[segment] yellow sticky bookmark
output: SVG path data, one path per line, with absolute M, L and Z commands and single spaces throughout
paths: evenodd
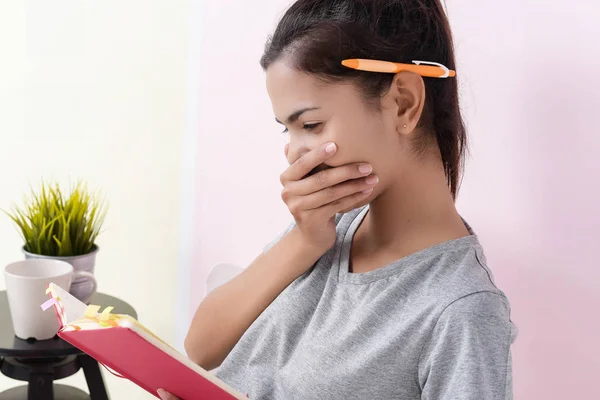
M 99 318 L 100 321 L 107 321 L 109 320 L 111 311 L 115 308 L 111 306 L 109 306 L 104 309 L 100 315 Z
M 45 294 L 47 294 L 51 293 L 54 289 L 53 285 L 51 282 L 48 286 L 48 287 L 45 292 Z
M 91 318 L 96 318 L 98 312 L 100 308 L 100 306 L 96 305 L 89 305 L 86 309 L 83 316 Z

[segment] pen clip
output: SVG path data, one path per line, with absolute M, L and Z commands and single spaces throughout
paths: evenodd
M 427 65 L 436 66 L 444 70 L 446 73 L 438 78 L 446 78 L 450 76 L 450 70 L 444 65 L 439 63 L 433 62 L 414 60 L 412 62 L 417 65 L 421 65 L 422 64 Z

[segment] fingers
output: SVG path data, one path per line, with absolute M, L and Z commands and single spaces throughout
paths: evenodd
M 317 173 L 299 181 L 289 182 L 285 189 L 292 194 L 298 196 L 306 195 L 317 192 L 323 189 L 337 185 L 344 182 L 368 176 L 372 171 L 372 166 L 368 164 L 355 163 L 329 169 Z
M 330 159 L 337 151 L 337 146 L 333 143 L 327 143 L 306 153 L 292 164 L 281 176 L 281 182 L 284 187 L 281 196 L 297 223 L 304 221 L 305 228 L 309 231 L 323 221 L 327 221 L 338 213 L 368 202 L 370 197 L 379 181 L 378 177 L 374 175 L 372 165 L 364 163 L 355 163 L 327 169 L 308 176 L 310 172 Z M 289 146 L 285 146 L 284 153 L 289 154 Z
M 180 400 L 179 398 L 162 389 L 158 389 L 157 393 L 161 400 Z
M 293 163 L 281 176 L 281 183 L 285 185 L 287 182 L 298 181 L 305 177 L 309 172 L 319 165 L 323 163 L 334 155 L 337 150 L 337 146 L 333 143 L 327 143 L 305 154 Z
M 359 194 L 364 191 L 371 190 L 379 181 L 378 176 L 372 175 L 370 177 L 351 180 L 333 186 L 329 186 L 316 192 L 302 196 L 294 196 L 287 201 L 288 207 L 292 210 L 313 210 L 324 206 L 330 203 L 339 201 L 355 194 Z
M 340 199 L 332 202 L 318 209 L 319 213 L 322 213 L 323 216 L 328 217 L 344 211 L 345 210 L 349 210 L 354 208 L 361 202 L 363 202 L 373 193 L 374 189 L 372 186 L 371 188 L 366 190 Z

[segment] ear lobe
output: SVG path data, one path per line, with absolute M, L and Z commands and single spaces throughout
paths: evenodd
M 423 111 L 425 100 L 425 85 L 422 77 L 412 72 L 403 71 L 396 74 L 392 83 L 392 93 L 394 94 L 396 106 L 396 116 L 397 120 L 396 124 L 398 132 L 406 134 L 411 133 L 417 127 Z

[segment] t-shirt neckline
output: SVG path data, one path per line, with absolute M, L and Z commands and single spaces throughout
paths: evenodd
M 361 273 L 349 273 L 349 267 L 350 251 L 355 233 L 367 214 L 369 209 L 369 205 L 365 205 L 361 210 L 344 214 L 339 224 L 346 222 L 348 226 L 345 232 L 341 232 L 341 244 L 338 248 L 336 259 L 338 282 L 357 285 L 370 283 L 402 273 L 407 267 L 450 250 L 455 250 L 459 248 L 479 246 L 478 238 L 467 222 L 463 220 L 470 234 L 470 235 L 444 242 L 419 251 L 411 254 L 382 267 L 372 271 Z M 353 218 L 348 225 L 348 220 L 343 220 Z

